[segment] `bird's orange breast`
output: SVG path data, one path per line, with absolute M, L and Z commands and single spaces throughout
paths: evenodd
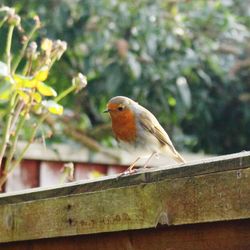
M 135 117 L 133 113 L 129 110 L 125 110 L 121 111 L 116 111 L 110 112 L 110 114 L 112 122 L 112 128 L 115 135 L 118 140 L 126 141 L 127 142 L 131 142 L 131 143 L 135 140 L 136 136 L 136 128 Z

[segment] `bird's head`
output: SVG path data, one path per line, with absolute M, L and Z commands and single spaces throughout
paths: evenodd
M 120 96 L 115 96 L 117 97 L 113 97 L 108 103 L 107 106 L 107 110 L 103 111 L 109 113 L 112 121 L 112 128 L 115 135 L 117 139 L 129 142 L 134 141 L 135 139 L 137 129 L 136 128 L 136 117 L 135 108 L 137 104 L 137 103 L 130 99 L 126 97 Z
M 107 105 L 107 109 L 103 112 L 109 112 L 111 118 L 126 116 L 128 116 L 130 113 L 132 116 L 133 112 L 133 106 L 135 103 L 134 101 L 126 97 L 122 96 L 116 96 L 109 100 L 109 101 Z

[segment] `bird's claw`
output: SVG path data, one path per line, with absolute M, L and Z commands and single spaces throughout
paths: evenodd
M 119 174 L 117 178 L 130 175 L 135 173 L 139 171 L 138 170 L 133 168 L 134 169 L 128 169 L 123 172 L 120 174 Z

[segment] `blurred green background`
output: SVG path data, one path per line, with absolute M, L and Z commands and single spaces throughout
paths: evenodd
M 85 91 L 67 98 L 63 104 L 67 107 L 66 118 L 60 120 L 53 128 L 57 132 L 52 140 L 66 143 L 71 136 L 64 133 L 63 126 L 69 126 L 106 145 L 112 145 L 114 140 L 111 136 L 108 117 L 102 113 L 108 100 L 115 95 L 124 95 L 132 98 L 153 112 L 170 135 L 178 149 L 196 152 L 219 154 L 250 150 L 250 4 L 248 0 L 194 1 L 126 0 L 46 0 L 40 1 L 32 0 L 6 1 L 0 2 L 11 7 L 15 7 L 23 18 L 22 27 L 29 29 L 29 21 L 36 13 L 40 16 L 43 26 L 35 40 L 39 43 L 43 37 L 65 40 L 68 44 L 68 51 L 54 67 L 49 78 L 49 83 L 59 91 L 69 85 L 72 76 L 80 71 L 88 77 L 88 86 Z M 43 128 L 49 130 L 51 125 Z

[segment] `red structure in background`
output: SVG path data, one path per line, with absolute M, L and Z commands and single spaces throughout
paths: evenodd
M 20 166 L 16 168 L 9 178 L 4 186 L 4 191 L 7 192 L 21 190 L 29 188 L 39 187 L 52 186 L 60 184 L 60 180 L 62 176 L 62 171 L 66 162 L 60 161 L 54 161 L 32 160 L 23 160 Z M 91 163 L 80 163 L 74 162 L 74 181 L 82 180 L 91 179 L 107 175 L 111 175 L 119 173 L 124 171 L 128 167 L 126 166 L 101 164 Z
M 64 165 L 69 162 L 74 164 L 74 177 L 73 181 L 92 179 L 108 175 L 114 175 L 122 172 L 127 169 L 130 163 L 134 161 L 135 157 L 134 155 L 118 149 L 109 149 L 109 153 L 107 153 L 108 149 L 104 152 L 94 152 L 81 146 L 73 145 L 55 144 L 45 148 L 42 144 L 34 143 L 30 147 L 26 153 L 24 159 L 19 166 L 15 168 L 14 172 L 10 175 L 2 191 L 8 192 L 37 187 L 42 187 L 55 186 L 62 183 L 63 171 Z M 172 167 L 177 163 L 167 157 L 154 158 L 154 166 L 167 166 Z M 194 154 L 186 153 L 182 156 L 188 161 L 205 158 L 206 156 L 199 154 Z M 25 145 L 25 143 L 20 142 L 17 148 L 17 152 L 21 150 Z M 143 165 L 143 159 L 142 162 L 138 162 L 138 165 Z

